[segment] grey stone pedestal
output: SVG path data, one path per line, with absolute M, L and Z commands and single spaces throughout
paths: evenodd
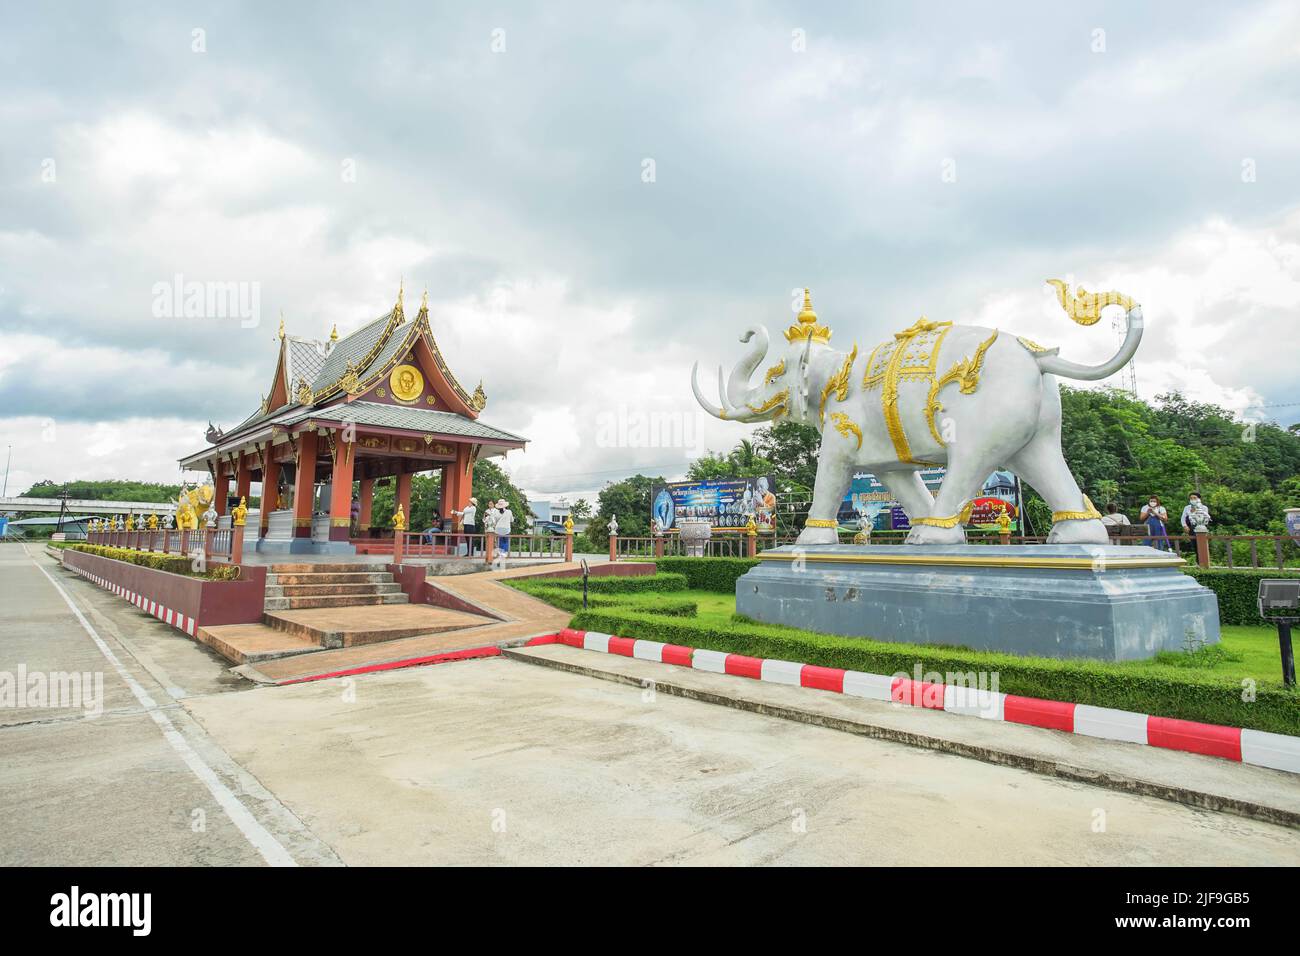
M 736 611 L 760 622 L 788 625 L 819 632 L 897 642 L 949 645 L 1027 655 L 1119 661 L 1151 658 L 1159 650 L 1181 650 L 1189 644 L 1217 643 L 1220 637 L 1216 596 L 1182 571 L 1183 561 L 1170 553 L 1143 546 L 1062 545 L 860 546 L 786 546 L 761 553 L 759 564 L 736 581 Z

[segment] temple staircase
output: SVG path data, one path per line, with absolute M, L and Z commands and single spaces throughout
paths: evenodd
M 409 599 L 391 573 L 376 565 L 352 563 L 322 564 L 318 563 L 272 564 L 267 575 L 265 610 L 269 612 L 315 608 L 333 608 L 408 603 Z

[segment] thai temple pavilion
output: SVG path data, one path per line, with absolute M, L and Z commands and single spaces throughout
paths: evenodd
M 267 552 L 354 553 L 354 537 L 364 539 L 391 528 L 390 514 L 371 514 L 375 483 L 396 482 L 396 500 L 409 517 L 412 474 L 438 469 L 441 473 L 441 515 L 464 508 L 470 496 L 475 461 L 525 447 L 526 439 L 479 421 L 486 399 L 481 383 L 472 395 L 466 392 L 449 369 L 431 331 L 426 294 L 414 322 L 405 317 L 400 289 L 393 310 L 340 339 L 336 327 L 326 342 L 288 336 L 280 320 L 278 361 L 268 394 L 257 411 L 227 432 L 211 427 L 206 435 L 210 446 L 181 460 L 182 468 L 211 473 L 218 513 L 227 514 L 229 497 L 249 496 L 254 483 L 261 484 L 257 550 Z

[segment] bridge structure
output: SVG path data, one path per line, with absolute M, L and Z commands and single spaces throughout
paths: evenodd
M 62 508 L 67 515 L 125 515 L 131 513 L 142 514 L 171 512 L 175 507 L 175 502 L 156 502 L 101 500 L 69 498 L 0 497 L 0 513 L 45 513 L 58 514 Z

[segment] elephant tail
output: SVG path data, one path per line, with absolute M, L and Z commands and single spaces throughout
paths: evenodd
M 1083 365 L 1063 359 L 1057 354 L 1055 349 L 1036 353 L 1035 358 L 1042 372 L 1072 379 L 1090 381 L 1103 379 L 1119 371 L 1133 359 L 1143 335 L 1144 322 L 1140 306 L 1135 304 L 1127 310 L 1127 332 L 1119 351 L 1107 362 L 1093 366 Z

